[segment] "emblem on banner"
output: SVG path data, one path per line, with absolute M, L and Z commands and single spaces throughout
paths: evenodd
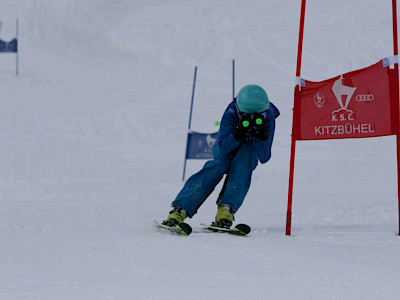
M 317 92 L 314 97 L 314 102 L 317 107 L 317 108 L 321 108 L 323 107 L 325 102 L 323 94 L 321 92 Z
M 206 138 L 207 143 L 209 147 L 209 148 L 213 148 L 214 145 L 217 139 L 212 137 L 212 135 L 207 135 Z
M 374 95 L 372 94 L 366 94 L 362 95 L 357 95 L 356 97 L 356 101 L 361 102 L 366 102 L 373 101 L 374 99 Z
M 218 138 L 212 138 L 214 137 L 210 134 L 207 134 L 205 138 L 206 143 L 208 147 L 209 148 L 204 148 L 204 152 L 208 152 L 210 148 L 211 149 L 212 149 L 217 139 Z M 200 139 L 197 141 L 198 147 L 199 148 L 203 148 L 203 141 L 205 141 Z
M 332 121 L 350 121 L 354 120 L 354 112 L 348 109 L 349 104 L 355 91 L 358 88 L 349 86 L 343 85 L 343 75 L 337 80 L 335 81 L 332 87 L 332 91 L 336 98 L 341 108 L 332 112 Z

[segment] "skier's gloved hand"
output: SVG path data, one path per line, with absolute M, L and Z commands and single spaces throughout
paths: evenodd
M 260 140 L 264 141 L 268 140 L 268 128 L 267 123 L 265 117 L 261 114 L 255 114 L 252 120 L 252 127 L 254 131 L 255 135 L 256 138 Z
M 250 116 L 243 116 L 236 125 L 233 133 L 234 137 L 236 140 L 241 142 L 245 140 L 248 135 L 250 135 L 252 128 L 251 124 L 252 120 L 251 120 Z

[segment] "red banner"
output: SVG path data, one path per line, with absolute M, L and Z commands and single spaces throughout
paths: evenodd
M 379 62 L 369 67 L 351 72 L 320 82 L 305 81 L 305 86 L 301 86 L 301 91 L 296 93 L 295 114 L 295 140 L 309 140 L 355 138 L 373 137 L 397 134 L 397 126 L 393 126 L 397 115 L 393 113 L 396 100 L 391 100 L 390 87 L 390 67 L 384 67 L 382 61 Z

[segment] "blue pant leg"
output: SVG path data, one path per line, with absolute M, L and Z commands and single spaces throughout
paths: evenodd
M 172 206 L 183 208 L 187 211 L 189 217 L 192 217 L 197 211 L 197 210 L 210 194 L 212 193 L 216 186 L 221 180 L 228 169 L 230 160 L 221 158 L 209 161 L 208 161 L 200 171 L 190 177 L 185 184 L 183 188 L 172 203 Z
M 227 181 L 222 196 L 221 194 L 217 202 L 220 205 L 228 205 L 236 212 L 241 206 L 250 187 L 252 172 L 257 166 L 258 162 L 258 158 L 255 149 L 252 144 L 243 144 L 232 160 L 230 166 L 227 177 Z

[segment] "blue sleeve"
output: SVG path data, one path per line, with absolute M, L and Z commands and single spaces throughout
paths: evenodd
M 268 137 L 267 141 L 263 141 L 256 139 L 254 143 L 255 143 L 255 146 L 256 152 L 260 162 L 263 164 L 267 162 L 268 162 L 271 157 L 271 150 L 274 136 L 275 128 L 275 119 L 273 119 L 268 122 Z
M 238 120 L 238 116 L 234 107 L 234 102 L 232 102 L 225 111 L 222 118 L 218 135 L 218 141 L 220 149 L 223 153 L 228 154 L 234 150 L 242 144 L 234 138 L 233 133 L 236 124 Z
M 256 152 L 260 162 L 263 164 L 267 162 L 268 162 L 271 157 L 271 151 L 275 130 L 275 120 L 280 114 L 279 110 L 271 103 L 270 104 L 270 109 L 268 115 L 267 121 L 268 129 L 268 137 L 267 141 L 263 141 L 256 139 L 254 143 L 255 143 L 255 146 Z

